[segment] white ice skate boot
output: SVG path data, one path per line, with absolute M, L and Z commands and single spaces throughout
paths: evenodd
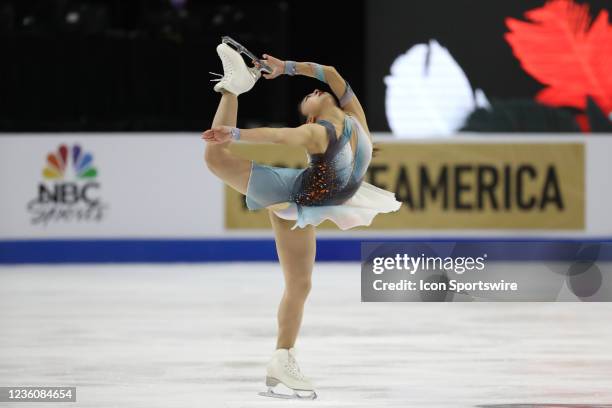
M 237 96 L 250 90 L 261 75 L 260 70 L 255 67 L 249 68 L 246 64 L 240 53 L 235 50 L 225 43 L 220 43 L 216 49 L 222 63 L 224 74 L 220 79 L 213 80 L 218 82 L 214 87 L 215 92 L 229 92 Z M 219 74 L 214 74 L 219 76 Z
M 279 349 L 275 351 L 267 367 L 266 385 L 269 391 L 259 393 L 259 395 L 278 398 L 293 399 L 316 399 L 317 395 L 311 382 L 305 378 L 302 374 L 295 358 L 295 352 L 293 348 L 291 349 Z M 274 389 L 279 383 L 293 391 L 293 394 L 287 394 L 275 392 Z

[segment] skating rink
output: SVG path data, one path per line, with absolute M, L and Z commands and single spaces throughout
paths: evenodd
M 256 396 L 264 387 L 265 365 L 275 345 L 276 309 L 283 288 L 279 265 L 230 263 L 193 265 L 5 266 L 0 268 L 0 385 L 77 386 L 77 402 L 60 404 L 20 403 L 16 407 L 202 407 L 418 407 L 422 406 L 461 407 L 502 404 L 612 404 L 612 303 L 360 303 L 359 264 L 316 264 L 314 283 L 298 345 L 298 359 L 304 373 L 314 380 L 320 397 L 317 401 L 285 401 Z

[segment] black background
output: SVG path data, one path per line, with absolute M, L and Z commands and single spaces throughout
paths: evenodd
M 187 1 L 184 11 L 177 11 L 166 0 L 119 1 L 15 0 L 0 2 L 0 131 L 171 131 L 203 130 L 210 124 L 219 96 L 211 90 L 208 71 L 221 72 L 221 67 L 214 49 L 222 35 L 231 35 L 257 53 L 268 52 L 281 58 L 333 64 L 347 78 L 364 104 L 371 130 L 388 130 L 384 112 L 384 77 L 394 59 L 417 43 L 435 39 L 448 49 L 467 74 L 473 86 L 484 90 L 489 98 L 531 98 L 542 86 L 523 72 L 504 39 L 506 17 L 522 18 L 525 11 L 542 5 L 544 0 L 439 0 L 417 1 L 381 0 L 333 1 Z M 297 103 L 304 94 L 321 85 L 312 79 L 282 77 L 273 81 L 262 80 L 254 89 L 240 99 L 239 126 L 267 124 L 294 125 L 298 124 Z M 592 16 L 611 5 L 610 0 L 591 0 Z M 79 13 L 79 22 L 70 24 L 65 18 L 71 13 Z

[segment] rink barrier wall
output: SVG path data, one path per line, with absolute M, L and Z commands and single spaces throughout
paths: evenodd
M 231 239 L 223 240 L 212 240 L 34 240 L 0 241 L 0 264 L 42 264 L 83 263 L 187 263 L 210 262 L 274 262 L 278 260 L 273 239 Z M 336 239 L 322 238 L 317 241 L 317 261 L 331 262 L 356 262 L 361 260 L 361 242 L 439 242 L 468 244 L 489 243 L 515 243 L 548 242 L 574 244 L 612 244 L 612 237 L 604 239 L 581 240 L 563 239 L 505 239 L 501 240 L 481 239 L 428 239 L 424 240 L 388 239 Z M 506 246 L 500 245 L 497 258 L 512 261 L 557 260 L 544 252 L 529 253 L 519 246 L 510 245 Z M 602 252 L 600 260 L 612 260 L 612 252 Z
M 95 133 L 56 133 L 52 134 L 0 134 L 0 187 L 4 193 L 0 205 L 0 263 L 170 262 L 276 261 L 272 231 L 265 216 L 265 228 L 245 224 L 243 219 L 238 227 L 228 222 L 228 207 L 223 184 L 207 170 L 203 162 L 204 145 L 196 133 Z M 466 221 L 461 228 L 426 228 L 407 221 L 397 225 L 407 225 L 405 229 L 379 223 L 392 221 L 392 215 L 383 216 L 370 228 L 349 232 L 327 229 L 318 230 L 318 261 L 358 261 L 360 241 L 446 240 L 457 241 L 508 240 L 607 241 L 612 239 L 612 221 L 608 209 L 612 203 L 612 189 L 608 188 L 612 147 L 612 135 L 543 135 L 465 134 L 443 139 L 398 139 L 379 134 L 374 136 L 379 145 L 426 145 L 435 150 L 437 143 L 446 146 L 480 144 L 532 143 L 557 145 L 576 144 L 584 147 L 584 159 L 579 167 L 584 167 L 584 191 L 575 196 L 583 198 L 584 208 L 576 213 L 580 222 L 561 228 L 553 217 L 548 228 L 515 229 L 502 227 L 476 228 Z M 52 161 L 69 157 L 58 176 Z
M 229 205 L 223 184 L 206 167 L 203 159 L 204 145 L 197 134 L 165 133 L 122 134 L 102 133 L 59 133 L 55 134 L 0 134 L 0 184 L 3 194 L 0 204 L 0 240 L 55 239 L 182 239 L 273 238 L 265 212 L 249 214 Z M 414 180 L 409 183 L 400 176 L 400 158 L 412 151 L 424 154 L 420 159 L 434 175 L 449 158 L 432 156 L 432 152 L 455 151 L 467 160 L 481 160 L 469 152 L 473 147 L 499 156 L 502 163 L 509 150 L 524 153 L 526 145 L 550 147 L 552 156 L 545 159 L 530 158 L 535 170 L 550 159 L 555 162 L 566 210 L 558 212 L 555 205 L 549 205 L 541 215 L 539 207 L 525 211 L 498 211 L 494 214 L 487 210 L 463 211 L 455 206 L 447 213 L 440 213 L 440 203 L 409 210 L 406 203 L 399 212 L 376 217 L 371 227 L 351 233 L 351 237 L 388 237 L 392 235 L 409 238 L 438 237 L 495 237 L 514 238 L 527 237 L 588 239 L 612 235 L 612 221 L 608 209 L 612 201 L 612 189 L 608 188 L 612 150 L 612 135 L 546 135 L 462 134 L 455 137 L 439 139 L 416 139 L 404 140 L 377 135 L 375 139 L 390 162 L 388 171 L 375 172 L 370 176 L 405 200 L 408 189 L 416 200 L 420 193 Z M 318 237 L 346 239 L 348 233 L 334 229 L 320 228 Z M 405 176 L 416 178 L 415 157 L 406 155 Z M 60 173 L 54 167 L 63 155 L 69 159 Z M 567 160 L 568 149 L 577 160 Z M 465 180 L 474 182 L 473 170 Z M 520 220 L 515 218 L 517 212 L 526 213 Z M 531 186 L 539 190 L 539 182 Z

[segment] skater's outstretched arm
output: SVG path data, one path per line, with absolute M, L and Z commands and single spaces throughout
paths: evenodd
M 318 79 L 328 84 L 333 92 L 340 102 L 343 110 L 350 113 L 357 118 L 367 131 L 368 129 L 365 113 L 361 104 L 346 81 L 333 66 L 322 65 L 310 62 L 303 62 L 283 61 L 267 54 L 263 54 L 264 60 L 273 70 L 272 74 L 263 74 L 266 79 L 273 79 L 284 73 L 291 75 L 302 75 Z
M 314 154 L 323 152 L 327 146 L 327 138 L 324 127 L 314 124 L 306 124 L 295 128 L 267 128 L 239 129 L 227 126 L 216 126 L 206 131 L 202 134 L 202 138 L 208 142 L 213 143 L 224 143 L 232 140 L 237 140 L 253 142 L 283 144 L 304 147 L 310 153 Z

